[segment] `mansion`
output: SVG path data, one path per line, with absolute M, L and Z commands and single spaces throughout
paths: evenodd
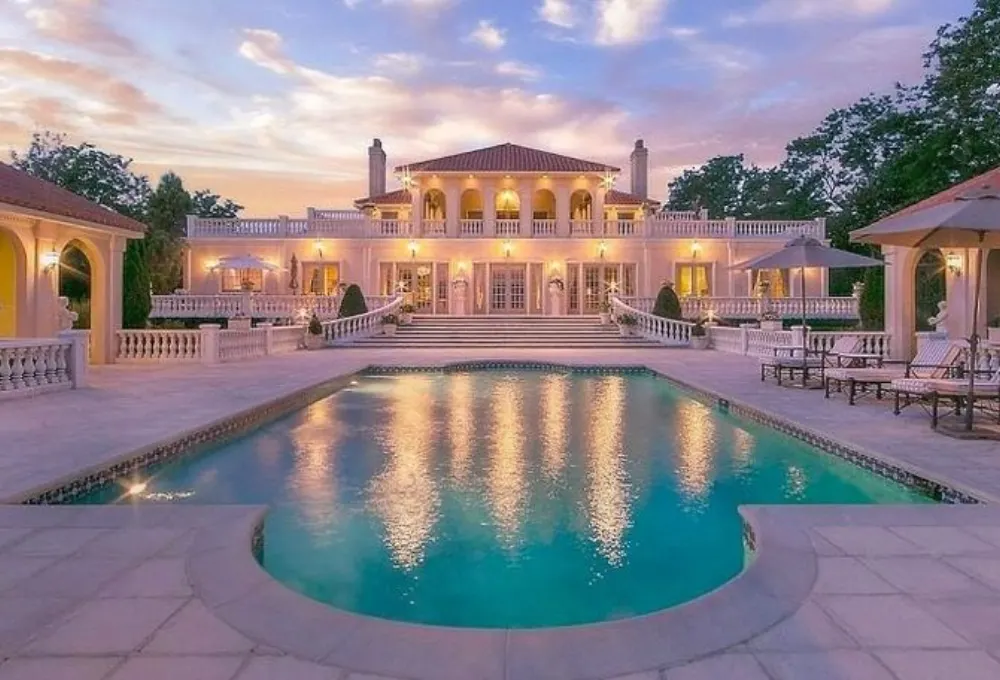
M 189 218 L 185 294 L 195 296 L 254 290 L 272 296 L 305 295 L 334 296 L 347 284 L 357 283 L 369 297 L 404 293 L 420 314 L 461 315 L 595 315 L 609 292 L 638 297 L 653 297 L 664 282 L 673 282 L 681 298 L 730 300 L 754 298 L 765 285 L 771 297 L 796 299 L 803 285 L 809 299 L 827 297 L 826 271 L 808 270 L 803 281 L 798 271 L 742 271 L 735 265 L 779 248 L 800 233 L 825 239 L 825 221 L 743 221 L 732 218 L 709 219 L 706 212 L 664 212 L 648 194 L 648 150 L 641 139 L 636 141 L 629 160 L 629 192 L 616 188 L 619 167 L 511 144 L 504 144 L 395 167 L 396 188 L 387 186 L 387 154 L 378 138 L 368 150 L 368 194 L 346 210 L 308 208 L 304 216 L 220 219 Z

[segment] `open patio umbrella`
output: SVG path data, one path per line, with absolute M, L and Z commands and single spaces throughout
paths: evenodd
M 290 277 L 288 286 L 293 292 L 294 295 L 297 290 L 298 286 L 298 260 L 295 254 L 292 254 L 289 265 Z
M 267 271 L 276 271 L 279 267 L 264 260 L 257 256 L 246 254 L 248 255 L 230 256 L 222 257 L 212 269 L 259 269 Z
M 802 277 L 801 294 L 801 311 L 803 331 L 803 354 L 805 355 L 807 344 L 805 328 L 807 319 L 805 283 L 805 269 L 812 268 L 839 269 L 881 266 L 884 264 L 879 260 L 832 248 L 825 245 L 817 239 L 803 235 L 797 237 L 786 243 L 782 249 L 735 265 L 730 269 L 748 270 L 759 269 L 799 269 Z
M 851 239 L 858 242 L 914 248 L 959 248 L 976 250 L 976 274 L 972 326 L 969 338 L 969 369 L 968 402 L 965 415 L 965 428 L 970 431 L 973 426 L 972 402 L 975 388 L 975 359 L 978 347 L 978 319 L 983 271 L 983 250 L 1000 247 L 1000 192 L 989 187 L 969 191 L 945 203 L 885 219 L 851 233 Z

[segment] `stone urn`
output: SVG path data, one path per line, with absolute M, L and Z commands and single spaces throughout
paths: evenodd
M 306 332 L 305 335 L 305 345 L 307 350 L 314 350 L 322 348 L 325 346 L 325 339 L 323 335 Z
M 388 337 L 392 337 L 396 335 L 397 331 L 397 324 L 393 323 L 382 323 L 382 334 Z

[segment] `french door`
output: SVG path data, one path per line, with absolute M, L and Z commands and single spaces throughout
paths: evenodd
M 523 314 L 526 310 L 526 264 L 493 264 L 490 268 L 490 314 Z

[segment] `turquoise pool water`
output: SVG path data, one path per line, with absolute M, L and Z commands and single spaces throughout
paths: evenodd
M 682 603 L 721 585 L 741 571 L 744 555 L 737 505 L 756 503 L 920 503 L 930 499 L 767 428 L 744 422 L 697 402 L 662 379 L 644 375 L 601 375 L 497 371 L 359 378 L 358 384 L 207 454 L 161 468 L 123 500 L 121 487 L 96 493 L 87 502 L 255 503 L 272 506 L 265 525 L 263 565 L 276 578 L 310 597 L 354 612 L 411 622 L 474 627 L 533 627 L 588 623 L 638 615 Z

